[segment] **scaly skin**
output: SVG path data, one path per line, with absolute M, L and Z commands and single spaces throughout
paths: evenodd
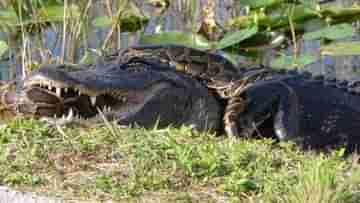
M 155 64 L 165 64 L 171 66 L 178 71 L 183 72 L 192 76 L 209 82 L 214 81 L 230 81 L 234 76 L 238 76 L 240 72 L 234 65 L 220 54 L 202 51 L 195 49 L 178 45 L 149 45 L 145 46 L 136 46 L 126 49 L 117 51 L 106 57 L 106 60 L 116 64 L 125 63 L 131 60 L 136 61 L 144 61 Z
M 279 76 L 270 80 L 266 80 L 258 82 L 246 88 L 238 97 L 248 102 L 242 108 L 242 112 L 236 112 L 235 126 L 234 133 L 242 134 L 242 136 L 265 135 L 272 135 L 281 140 L 292 140 L 301 146 L 306 149 L 329 150 L 340 147 L 346 148 L 346 153 L 360 150 L 360 99 L 356 92 L 358 88 L 347 85 L 339 86 L 337 82 L 322 79 L 310 78 L 305 78 L 300 75 L 287 75 Z

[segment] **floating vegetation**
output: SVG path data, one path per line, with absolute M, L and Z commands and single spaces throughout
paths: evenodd
M 0 58 L 2 58 L 4 54 L 5 54 L 9 47 L 8 46 L 6 42 L 4 41 L 0 41 Z
M 332 43 L 328 45 L 325 45 L 321 47 L 320 51 L 322 55 L 342 56 L 351 55 L 360 55 L 360 42 L 356 41 L 352 41 L 350 42 L 342 42 Z

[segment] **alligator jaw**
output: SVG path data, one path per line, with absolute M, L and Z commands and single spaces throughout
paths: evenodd
M 74 113 L 76 117 L 83 119 L 88 119 L 93 118 L 97 119 L 100 111 L 107 118 L 112 120 L 115 116 L 119 120 L 124 119 L 135 114 L 142 109 L 144 105 L 164 89 L 170 87 L 171 85 L 165 82 L 157 83 L 143 90 L 121 90 L 121 89 L 109 91 L 105 90 L 101 92 L 79 87 L 75 88 L 65 84 L 49 80 L 32 80 L 24 84 L 24 85 L 27 98 L 36 104 L 37 102 L 43 104 L 55 104 L 59 106 L 62 106 L 64 110 L 60 114 L 52 115 L 58 117 L 63 117 Z M 57 97 L 57 101 L 54 101 L 53 97 Z

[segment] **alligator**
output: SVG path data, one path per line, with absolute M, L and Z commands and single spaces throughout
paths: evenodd
M 221 134 L 225 132 L 230 136 L 241 137 L 271 137 L 280 141 L 285 140 L 293 141 L 305 149 L 318 149 L 326 152 L 339 147 L 344 147 L 348 153 L 359 150 L 360 138 L 360 103 L 358 82 L 338 81 L 295 71 L 281 71 L 267 67 L 247 68 L 238 68 L 219 54 L 176 45 L 135 47 L 118 51 L 105 57 L 97 63 L 92 65 L 45 65 L 27 76 L 20 91 L 16 92 L 13 88 L 5 87 L 0 89 L 2 111 L 15 115 L 28 115 L 38 117 L 49 116 L 61 116 L 75 114 L 90 122 L 98 122 L 104 119 L 115 120 L 121 124 L 151 127 L 155 125 L 159 127 L 188 125 L 199 131 L 212 131 Z
M 18 92 L 4 88 L 0 95 L 3 115 L 18 115 L 39 117 L 66 117 L 70 115 L 75 115 L 82 121 L 86 120 L 87 123 L 96 123 L 104 119 L 115 120 L 120 124 L 127 125 L 135 124 L 146 127 L 153 127 L 156 122 L 159 127 L 189 125 L 200 131 L 218 129 L 221 119 L 221 111 L 220 106 L 214 96 L 202 84 L 186 75 L 167 70 L 160 66 L 156 67 L 143 64 L 133 64 L 129 64 L 103 66 L 98 64 L 93 66 L 79 65 L 45 65 L 32 73 L 24 80 L 22 89 Z

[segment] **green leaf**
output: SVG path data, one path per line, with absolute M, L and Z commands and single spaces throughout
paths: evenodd
M 28 18 L 20 20 L 17 16 L 15 11 L 11 8 L 7 9 L 4 9 L 0 11 L 0 19 L 1 23 L 10 26 L 16 26 L 32 24 L 47 22 L 51 22 L 62 21 L 64 20 L 64 6 L 56 5 L 55 6 L 51 6 L 43 7 L 40 8 L 35 11 L 37 14 L 37 18 Z M 79 7 L 75 5 L 71 5 L 66 8 L 66 17 L 69 18 L 76 18 L 80 16 Z
M 64 6 L 62 5 L 58 5 L 54 6 L 42 7 L 39 11 L 38 10 L 40 18 L 44 21 L 63 21 L 64 17 Z M 66 7 L 65 14 L 67 18 L 76 18 L 80 16 L 80 14 L 79 7 L 73 4 Z
M 0 58 L 4 55 L 9 48 L 6 42 L 4 41 L 0 41 Z
M 117 15 L 112 18 L 108 16 L 100 16 L 95 18 L 92 22 L 93 25 L 100 28 L 107 27 L 111 26 L 114 23 L 118 23 L 120 26 L 121 32 L 134 32 L 144 27 L 144 25 L 148 22 L 149 18 L 147 16 L 143 15 L 139 8 L 132 2 L 129 2 L 128 4 L 124 1 L 121 5 Z
M 133 2 L 131 1 L 124 1 L 122 6 L 119 6 L 120 11 L 121 11 L 119 16 L 120 18 L 120 25 L 122 32 L 134 32 L 144 27 L 144 25 L 148 22 L 149 18 L 143 14 L 142 10 Z
M 319 39 L 323 38 L 324 39 L 334 40 L 344 38 L 353 36 L 355 33 L 355 29 L 349 24 L 344 24 L 333 25 L 316 31 L 312 32 L 305 33 L 303 37 L 306 40 L 310 40 Z
M 210 47 L 210 43 L 208 40 L 201 36 L 196 34 L 190 33 L 179 32 L 173 31 L 175 32 L 167 32 L 159 34 L 147 35 L 141 35 L 139 43 L 142 44 L 174 44 L 187 46 L 199 49 L 209 49 Z
M 246 192 L 247 191 L 255 190 L 259 187 L 258 186 L 255 181 L 249 179 L 243 178 L 245 179 L 241 179 L 237 181 L 237 185 L 239 186 L 240 191 Z
M 129 16 L 127 17 L 121 17 L 119 21 L 121 29 L 121 32 L 132 32 L 136 31 L 140 29 L 145 25 L 148 20 L 148 18 L 144 17 L 133 16 Z M 106 16 L 98 16 L 100 17 L 96 17 L 92 22 L 93 25 L 100 28 L 108 27 L 112 25 L 113 23 L 112 19 L 110 17 Z
M 11 8 L 7 9 L 2 8 L 0 11 L 0 22 L 3 24 L 7 24 L 7 22 L 10 22 L 14 24 L 17 23 L 18 18 L 15 11 Z
M 331 6 L 323 6 L 325 7 L 321 9 L 320 13 L 323 17 L 324 18 L 329 17 L 334 19 L 335 20 L 338 18 L 343 18 L 345 21 L 353 18 L 354 17 L 356 18 L 354 19 L 359 19 L 360 9 L 360 7 L 355 5 L 352 5 L 354 6 L 344 8 L 337 6 L 329 5 Z
M 299 27 L 306 22 L 311 19 L 318 18 L 318 13 L 312 9 L 300 4 L 292 7 L 294 9 L 287 9 L 285 10 L 281 8 L 276 8 L 272 9 L 272 12 L 268 14 L 263 12 L 253 13 L 249 15 L 245 16 L 237 16 L 229 20 L 228 22 L 230 26 L 234 26 L 240 28 L 248 27 L 250 25 L 255 21 L 256 21 L 260 31 L 266 31 L 270 29 L 273 31 L 283 28 L 289 28 L 289 15 L 291 15 L 292 20 L 295 26 L 295 28 Z M 282 6 L 290 6 L 289 4 L 285 4 Z
M 92 22 L 92 23 L 94 26 L 102 28 L 103 27 L 107 27 L 111 25 L 112 23 L 112 19 L 111 21 L 110 17 L 106 16 L 99 16 L 95 18 Z
M 232 46 L 239 43 L 244 40 L 249 38 L 254 35 L 258 32 L 258 30 L 257 26 L 250 26 L 252 27 L 235 32 L 226 34 L 220 41 L 215 44 L 216 49 L 224 49 L 224 48 Z
M 292 67 L 294 66 L 298 66 L 303 67 L 314 62 L 318 60 L 319 59 L 315 56 L 309 54 L 305 54 L 300 56 L 295 59 L 294 58 L 293 56 L 289 56 L 285 55 L 279 57 L 275 59 L 271 62 L 271 66 L 277 68 L 283 68 L 287 69 Z
M 299 2 L 303 5 L 308 8 L 315 9 L 316 9 L 316 8 L 318 5 L 317 1 L 311 0 L 299 0 Z
M 324 46 L 323 45 L 320 49 L 320 53 L 323 55 L 343 56 L 346 55 L 360 55 L 360 42 L 357 42 L 354 41 L 350 42 L 344 42 L 332 43 L 328 45 Z
M 251 8 L 263 8 L 275 5 L 276 4 L 278 4 L 284 1 L 282 0 L 238 0 L 240 1 L 240 5 L 243 6 L 249 6 Z
M 95 63 L 95 59 L 96 57 L 94 53 L 89 50 L 86 50 L 83 56 L 80 60 L 79 63 L 82 64 L 91 64 Z

